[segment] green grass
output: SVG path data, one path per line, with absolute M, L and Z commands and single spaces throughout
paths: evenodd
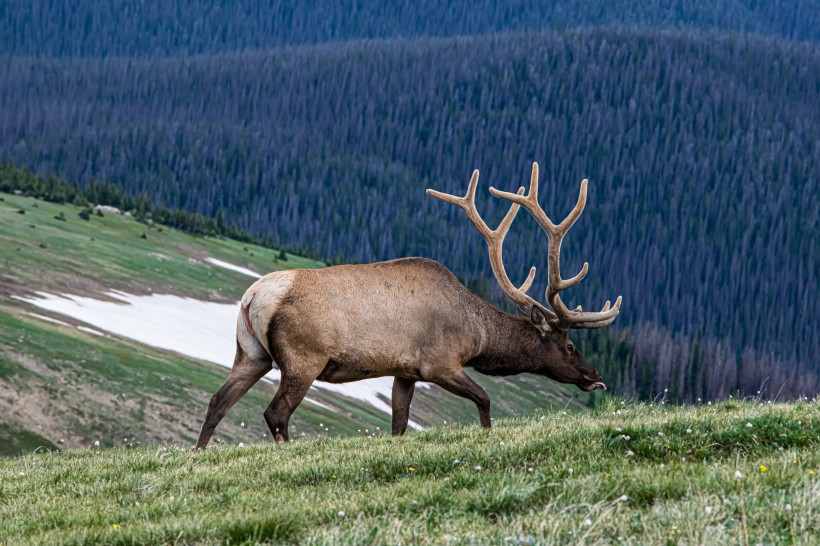
M 817 402 L 767 405 L 749 401 L 681 408 L 610 401 L 593 411 L 556 411 L 529 418 L 499 420 L 491 431 L 459 426 L 441 427 L 399 438 L 329 438 L 243 447 L 217 447 L 200 454 L 172 447 L 75 451 L 35 454 L 0 461 L 0 542 L 7 544 L 254 544 L 258 543 L 349 544 L 817 544 L 820 539 L 820 410 Z
M 102 218 L 93 214 L 87 222 L 79 217 L 81 207 L 51 203 L 28 197 L 0 193 L 0 295 L 4 284 L 26 290 L 33 286 L 40 290 L 62 290 L 68 287 L 79 293 L 102 289 L 132 290 L 142 294 L 149 286 L 156 292 L 162 291 L 199 297 L 238 299 L 250 283 L 247 276 L 201 261 L 206 257 L 212 257 L 264 273 L 282 269 L 323 267 L 321 263 L 288 254 L 288 261 L 276 261 L 278 252 L 272 249 L 222 238 L 197 237 L 162 226 L 149 226 L 138 222 L 128 215 L 106 212 Z M 56 219 L 62 214 L 65 220 Z

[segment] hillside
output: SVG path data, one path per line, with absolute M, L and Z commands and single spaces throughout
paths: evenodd
M 296 3 L 250 0 L 239 3 L 222 1 L 186 0 L 78 0 L 68 5 L 56 0 L 8 0 L 0 5 L 0 52 L 18 55 L 74 57 L 83 56 L 146 56 L 214 53 L 276 47 L 287 45 L 376 38 L 480 35 L 516 31 L 539 31 L 591 26 L 619 26 L 665 28 L 680 28 L 764 34 L 799 40 L 820 40 L 820 2 L 813 0 L 776 1 L 704 0 L 645 1 L 639 4 L 626 0 L 585 0 L 580 2 L 521 0 L 513 2 L 451 0 L 446 2 L 423 0 L 411 2 L 392 2 L 388 0 L 324 0 Z
M 635 405 L 614 401 L 593 412 L 551 412 L 525 419 L 501 420 L 489 433 L 473 427 L 440 427 L 398 438 L 384 436 L 296 441 L 286 445 L 225 446 L 197 453 L 170 447 L 95 449 L 29 455 L 0 461 L 0 542 L 11 544 L 67 543 L 74 544 L 257 544 L 262 543 L 339 544 L 629 544 L 633 545 L 730 544 L 814 545 L 820 537 L 820 412 L 816 401 L 772 405 L 749 401 L 680 408 L 657 404 Z
M 246 274 L 213 264 L 209 259 L 259 272 L 291 267 L 322 267 L 320 263 L 289 254 L 283 262 L 278 251 L 226 239 L 194 237 L 160 225 L 139 223 L 131 216 L 109 212 L 81 219 L 82 207 L 47 202 L 20 195 L 0 194 L 0 456 L 41 448 L 86 447 L 99 440 L 103 446 L 168 442 L 184 446 L 194 443 L 210 397 L 226 379 L 234 347 L 235 303 L 253 279 Z M 389 428 L 389 379 L 368 389 L 361 386 L 367 382 L 313 389 L 294 416 L 295 436 L 346 435 Z M 570 406 L 591 401 L 586 392 L 573 399 L 576 391 L 536 377 L 501 379 L 477 377 L 492 396 L 494 417 L 531 413 L 537 409 Z M 223 441 L 234 443 L 261 440 L 268 431 L 261 414 L 275 393 L 275 373 L 270 383 L 260 382 L 229 414 L 216 433 Z M 474 405 L 435 388 L 419 389 L 410 415 L 420 425 L 477 421 Z
M 474 167 L 482 170 L 479 208 L 496 221 L 503 206 L 487 196 L 488 185 L 511 190 L 526 182 L 533 159 L 541 163 L 543 207 L 556 217 L 570 208 L 582 177 L 592 181 L 588 208 L 563 247 L 567 272 L 589 260 L 592 273 L 569 298 L 588 309 L 622 293 L 626 302 L 616 326 L 639 329 L 647 324 L 693 343 L 698 338 L 727 347 L 726 361 L 774 360 L 750 367 L 783 370 L 784 375 L 818 374 L 820 324 L 810 304 L 820 298 L 816 279 L 820 254 L 820 209 L 815 198 L 820 171 L 817 129 L 820 125 L 820 53 L 816 46 L 741 36 L 652 31 L 590 30 L 557 33 L 496 35 L 492 37 L 358 42 L 205 57 L 163 59 L 45 60 L 11 57 L 0 70 L 0 156 L 43 172 L 62 173 L 75 180 L 107 179 L 133 193 L 145 192 L 155 202 L 224 217 L 280 245 L 332 259 L 367 261 L 422 254 L 442 261 L 479 293 L 501 304 L 481 242 L 459 212 L 424 195 L 425 187 L 462 192 Z M 533 293 L 543 293 L 546 242 L 529 218 L 521 216 L 504 251 L 513 278 L 518 281 L 531 264 L 541 268 Z M 695 400 L 694 390 L 680 391 L 686 400 Z

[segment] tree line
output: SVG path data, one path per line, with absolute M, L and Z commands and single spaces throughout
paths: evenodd
M 270 246 L 270 241 L 262 240 L 240 229 L 225 220 L 221 213 L 214 218 L 182 209 L 171 209 L 153 204 L 146 195 L 131 195 L 121 188 L 109 182 L 92 182 L 82 189 L 76 182 L 70 182 L 60 178 L 53 174 L 43 175 L 6 163 L 0 163 L 0 192 L 15 193 L 61 204 L 72 204 L 82 207 L 90 207 L 98 205 L 115 207 L 134 216 L 136 220 L 145 223 L 152 222 L 176 229 L 197 236 L 225 237 L 248 243 Z M 90 218 L 88 209 L 80 212 L 84 219 Z

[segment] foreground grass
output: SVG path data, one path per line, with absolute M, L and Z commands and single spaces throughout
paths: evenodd
M 711 406 L 675 408 L 610 401 L 595 411 L 556 412 L 530 418 L 499 421 L 489 433 L 472 427 L 443 427 L 398 438 L 333 438 L 243 447 L 217 447 L 200 454 L 172 447 L 78 451 L 32 455 L 0 461 L 0 543 L 130 544 L 175 543 L 424 544 L 816 544 L 820 538 L 820 406 L 815 402 L 770 405 L 732 401 Z

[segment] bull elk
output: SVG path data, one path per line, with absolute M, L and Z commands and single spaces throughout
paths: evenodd
M 460 207 L 487 244 L 491 268 L 502 290 L 516 305 L 519 317 L 506 313 L 473 294 L 443 265 L 425 258 L 408 258 L 364 265 L 342 265 L 319 270 L 295 270 L 270 273 L 253 284 L 243 296 L 236 331 L 236 355 L 228 380 L 211 399 L 196 447 L 204 448 L 229 408 L 277 363 L 282 383 L 263 415 L 276 441 L 288 441 L 288 421 L 314 381 L 341 383 L 392 375 L 392 433 L 399 436 L 405 432 L 416 381 L 432 382 L 477 404 L 481 427 L 490 428 L 490 401 L 485 391 L 465 373 L 467 367 L 484 374 L 505 376 L 527 372 L 545 376 L 562 383 L 573 384 L 585 391 L 606 388 L 598 372 L 589 365 L 566 335 L 571 328 L 598 328 L 610 324 L 620 312 L 621 296 L 611 308 L 608 300 L 600 312 L 585 312 L 579 307 L 571 311 L 561 299 L 560 292 L 579 283 L 589 271 L 587 262 L 576 276 L 564 280 L 560 273 L 560 248 L 563 237 L 581 214 L 586 202 L 587 180 L 582 181 L 578 202 L 564 221 L 554 225 L 537 202 L 538 166 L 533 164 L 529 192 L 508 193 L 489 188 L 492 195 L 513 203 L 497 229 L 491 230 L 476 211 L 475 196 L 479 173 L 475 169 L 464 198 L 427 189 L 427 194 Z M 520 207 L 529 211 L 547 235 L 549 245 L 547 301 L 552 311 L 526 294 L 535 276 L 533 267 L 521 288 L 513 286 L 502 263 L 502 243 Z

